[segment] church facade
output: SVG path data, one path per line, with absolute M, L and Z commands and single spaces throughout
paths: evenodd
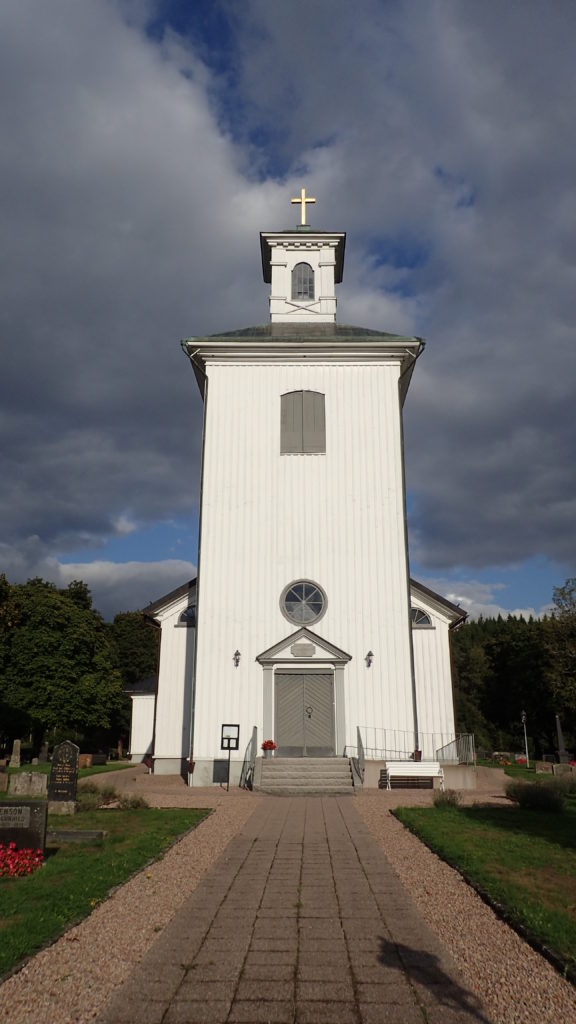
M 424 347 L 421 340 L 336 323 L 336 287 L 343 275 L 345 234 L 313 230 L 306 223 L 306 196 L 301 192 L 302 223 L 292 231 L 261 233 L 263 279 L 270 284 L 270 320 L 268 325 L 184 341 L 204 403 L 204 425 L 198 578 L 147 608 L 163 632 L 151 751 L 155 772 L 178 772 L 188 765 L 190 785 L 208 785 L 217 779 L 223 724 L 239 727 L 239 750 L 232 755 L 232 781 L 238 781 L 246 747 L 256 727 L 259 742 L 273 740 L 277 757 L 341 757 L 355 751 L 359 729 L 368 756 L 433 756 L 455 735 L 448 630 L 465 617 L 463 611 L 410 579 L 406 527 L 402 415 L 412 373 Z

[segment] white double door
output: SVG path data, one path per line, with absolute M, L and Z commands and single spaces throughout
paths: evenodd
M 276 755 L 282 757 L 328 757 L 335 756 L 334 674 L 331 670 L 317 671 L 305 670 L 277 671 L 275 677 L 275 729 L 277 748 Z

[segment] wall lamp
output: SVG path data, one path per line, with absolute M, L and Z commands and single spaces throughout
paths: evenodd
M 366 667 L 369 668 L 371 667 L 374 657 L 373 651 L 369 650 L 365 657 Z
M 241 657 L 241 653 L 238 649 L 234 652 L 233 657 L 233 662 L 236 669 L 239 665 Z

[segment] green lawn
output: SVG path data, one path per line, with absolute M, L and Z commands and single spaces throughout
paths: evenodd
M 93 775 L 104 773 L 110 773 L 138 767 L 130 763 L 124 763 L 112 762 L 106 765 L 96 766 L 79 770 L 78 779 L 81 780 Z M 27 765 L 20 768 L 13 769 L 7 768 L 8 775 L 20 773 L 37 773 L 49 775 L 50 769 L 50 764 L 40 764 L 38 765 Z M 0 791 L 0 800 L 5 799 L 14 798 L 10 792 Z M 110 783 L 113 784 L 113 778 Z
M 522 766 L 514 764 L 507 765 L 501 764 L 491 760 L 478 760 L 477 764 L 482 767 L 499 768 L 504 770 L 505 774 L 513 778 L 524 778 L 532 781 L 536 778 L 535 767 L 528 768 L 524 765 Z M 534 761 L 530 761 L 532 766 Z
M 105 765 L 99 765 L 79 770 L 79 779 L 84 778 L 96 774 L 125 770 L 131 768 L 133 769 L 138 766 L 129 762 L 110 762 Z M 8 774 L 25 773 L 36 773 L 49 774 L 51 765 L 48 763 L 34 765 L 30 764 L 21 766 L 20 768 L 7 768 Z
M 34 953 L 59 935 L 70 925 L 89 915 L 95 906 L 106 897 L 112 888 L 122 883 L 151 860 L 159 857 L 178 837 L 198 824 L 209 812 L 205 810 L 147 808 L 136 810 L 101 810 L 79 813 L 73 817 L 49 816 L 48 827 L 54 829 L 105 830 L 107 834 L 102 843 L 90 845 L 71 844 L 48 848 L 44 866 L 31 876 L 13 879 L 0 878 L 0 978 L 26 957 Z
M 572 971 L 576 971 L 576 800 L 569 799 L 564 813 L 551 813 L 522 810 L 518 807 L 422 808 L 400 808 L 395 813 L 399 819 L 444 859 L 503 906 L 510 920 L 525 927 L 533 938 L 548 947 L 562 958 Z

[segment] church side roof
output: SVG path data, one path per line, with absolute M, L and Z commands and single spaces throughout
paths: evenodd
M 447 612 L 452 620 L 450 627 L 451 628 L 464 622 L 468 615 L 467 611 L 458 605 L 453 604 L 444 597 L 412 578 L 411 577 L 410 582 L 411 589 L 416 592 L 420 592 L 424 598 L 427 598 L 439 605 Z
M 153 602 L 143 609 L 143 614 L 148 617 L 154 618 L 158 612 L 162 611 L 163 609 L 187 594 L 195 594 L 196 588 L 196 577 Z

